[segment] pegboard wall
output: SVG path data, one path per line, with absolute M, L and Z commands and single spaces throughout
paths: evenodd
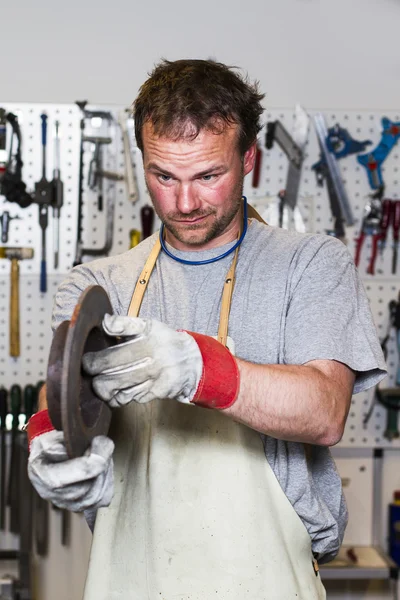
M 53 177 L 55 122 L 59 120 L 61 177 L 64 183 L 64 205 L 61 210 L 60 229 L 60 260 L 58 269 L 54 269 L 53 256 L 54 220 L 50 208 L 47 232 L 47 261 L 48 283 L 46 293 L 39 293 L 39 281 L 41 250 L 41 231 L 38 220 L 38 206 L 33 204 L 25 210 L 0 198 L 0 214 L 5 211 L 20 219 L 11 221 L 7 245 L 33 247 L 35 252 L 33 260 L 20 261 L 21 356 L 15 360 L 9 356 L 9 260 L 0 260 L 0 384 L 8 387 L 17 382 L 23 385 L 45 379 L 51 338 L 50 321 L 54 292 L 73 264 L 77 232 L 80 130 L 81 112 L 77 105 L 0 104 L 2 108 L 17 114 L 22 134 L 23 179 L 31 193 L 42 172 L 41 113 L 48 115 L 47 164 L 46 179 Z M 93 144 L 85 143 L 83 234 L 84 247 L 101 249 L 105 240 L 107 202 L 115 202 L 112 255 L 129 249 L 131 229 L 140 229 L 139 209 L 150 202 L 144 181 L 140 152 L 134 143 L 133 122 L 128 121 L 132 158 L 134 164 L 139 198 L 134 204 L 128 200 L 124 181 L 104 181 L 104 211 L 98 211 L 98 195 L 86 185 L 89 166 L 94 150 Z M 324 233 L 333 226 L 326 187 L 318 187 L 311 167 L 319 158 L 318 141 L 311 121 L 298 201 L 298 227 L 310 232 Z M 389 229 L 385 254 L 377 261 L 376 276 L 366 275 L 371 248 L 370 238 L 365 239 L 359 270 L 367 292 L 380 338 L 385 337 L 389 316 L 388 305 L 390 300 L 396 300 L 400 289 L 400 274 L 391 275 L 391 233 Z M 270 151 L 265 150 L 265 127 L 260 134 L 260 144 L 263 151 L 260 182 L 256 189 L 251 186 L 251 174 L 246 178 L 244 191 L 250 203 L 272 224 L 279 191 L 285 188 L 288 160 L 276 143 Z M 363 427 L 363 419 L 372 402 L 373 390 L 354 396 L 344 436 L 340 445 L 352 447 L 400 447 L 400 440 L 388 441 L 383 437 L 387 411 L 379 405 L 375 406 L 367 427 Z M 354 226 L 346 228 L 347 247 L 352 255 L 366 203 L 371 192 L 365 170 L 353 155 L 338 161 L 356 222 Z M 323 111 L 328 128 L 338 123 L 358 141 L 371 140 L 373 149 L 381 138 L 381 120 L 384 115 L 394 122 L 400 122 L 400 114 L 389 112 L 377 113 L 346 111 Z M 85 131 L 85 135 L 103 135 L 111 137 L 112 142 L 104 146 L 104 169 L 123 174 L 125 166 L 121 131 L 117 123 L 118 112 L 124 107 L 91 106 L 86 108 L 111 111 L 115 119 L 114 124 L 92 123 L 93 131 Z M 398 199 L 400 194 L 399 175 L 399 143 L 384 163 L 385 198 Z M 383 387 L 393 387 L 399 358 L 393 331 L 388 346 L 389 377 L 382 383 Z M 265 112 L 265 122 L 279 119 L 288 131 L 293 128 L 294 111 L 276 109 Z M 310 118 L 319 111 L 309 110 Z M 156 217 L 154 231 L 160 225 Z M 96 257 L 84 257 L 85 262 Z

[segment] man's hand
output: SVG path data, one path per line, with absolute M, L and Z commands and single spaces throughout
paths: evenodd
M 161 322 L 125 316 L 115 316 L 105 315 L 103 321 L 103 329 L 110 336 L 123 336 L 127 338 L 124 342 L 101 351 L 84 354 L 82 363 L 85 371 L 94 376 L 93 387 L 97 395 L 113 407 L 124 405 L 132 401 L 143 403 L 156 399 L 174 399 L 184 403 L 190 403 L 196 392 L 202 375 L 203 363 L 201 352 L 194 338 L 187 332 L 174 330 Z
M 88 509 L 96 509 L 110 504 L 113 494 L 113 463 L 112 454 L 115 446 L 110 439 L 104 436 L 98 436 L 93 439 L 90 447 L 83 457 L 69 459 L 66 450 L 63 432 L 53 430 L 36 436 L 31 442 L 28 463 L 28 474 L 31 482 L 40 496 L 50 501 L 57 506 L 75 512 L 81 512 Z

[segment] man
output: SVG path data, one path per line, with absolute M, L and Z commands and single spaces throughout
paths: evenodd
M 102 328 L 110 335 L 126 338 L 123 343 L 103 351 L 84 355 L 83 367 L 92 375 L 95 392 L 115 409 L 109 438 L 96 437 L 87 456 L 68 461 L 62 434 L 43 421 L 31 442 L 29 476 L 41 495 L 68 509 L 97 513 L 85 599 L 173 599 L 285 600 L 292 598 L 311 600 L 326 597 L 314 559 L 324 562 L 335 556 L 342 540 L 347 517 L 340 480 L 327 447 L 340 441 L 353 394 L 374 385 L 385 376 L 385 366 L 365 294 L 346 246 L 331 237 L 287 232 L 246 218 L 246 202 L 242 199 L 243 177 L 253 169 L 262 95 L 232 69 L 213 61 L 185 60 L 158 64 L 134 103 L 136 141 L 142 152 L 146 182 L 155 209 L 163 224 L 159 243 L 157 233 L 129 252 L 76 267 L 57 291 L 52 328 L 69 318 L 82 291 L 91 283 L 103 286 L 111 300 L 115 316 L 105 316 Z M 137 296 L 145 286 L 143 301 Z M 141 275 L 144 266 L 150 276 Z

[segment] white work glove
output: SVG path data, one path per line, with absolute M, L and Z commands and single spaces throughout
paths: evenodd
M 64 440 L 64 434 L 60 431 L 53 430 L 37 436 L 31 441 L 28 463 L 28 473 L 31 483 L 42 498 L 49 500 L 58 507 L 75 512 L 81 512 L 88 509 L 96 509 L 110 504 L 113 494 L 113 462 L 112 455 L 114 448 L 114 443 L 108 437 L 98 436 L 93 439 L 90 447 L 84 456 L 72 459 L 68 457 Z
M 101 351 L 86 353 L 83 357 L 82 364 L 85 371 L 94 376 L 92 384 L 95 393 L 112 407 L 122 406 L 132 401 L 146 403 L 154 399 L 174 399 L 188 404 L 195 394 L 202 374 L 203 362 L 200 350 L 192 336 L 183 331 L 177 331 L 158 321 L 124 316 L 113 316 L 105 314 L 103 321 L 103 330 L 110 336 L 129 336 L 130 339 Z

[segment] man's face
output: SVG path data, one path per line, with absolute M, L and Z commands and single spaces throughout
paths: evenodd
M 143 159 L 146 182 L 156 213 L 165 225 L 167 232 L 167 238 L 177 249 L 202 249 L 214 247 L 233 240 L 237 234 L 240 218 L 239 210 L 241 203 L 244 176 L 254 167 L 254 145 L 241 157 L 238 148 L 238 125 L 227 127 L 219 134 L 203 129 L 194 140 L 184 140 L 174 141 L 169 138 L 155 136 L 151 122 L 147 122 L 143 128 Z

